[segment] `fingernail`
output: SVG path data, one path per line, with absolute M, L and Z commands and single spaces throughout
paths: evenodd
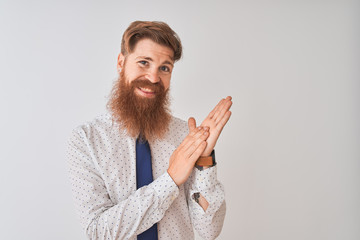
M 204 135 L 207 135 L 209 133 L 206 131 L 205 130 Z

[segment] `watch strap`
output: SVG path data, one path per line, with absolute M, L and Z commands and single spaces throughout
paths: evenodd
M 200 158 L 196 161 L 195 165 L 198 166 L 204 167 L 206 166 L 210 166 L 208 167 L 216 165 L 215 156 L 215 151 L 213 150 L 210 156 L 204 157 L 198 157 Z

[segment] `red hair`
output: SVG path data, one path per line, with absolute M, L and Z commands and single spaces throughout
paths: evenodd
M 121 47 L 121 53 L 125 56 L 133 51 L 136 44 L 139 40 L 147 38 L 161 45 L 168 47 L 173 50 L 174 55 L 173 58 L 174 62 L 180 59 L 182 55 L 182 47 L 180 39 L 178 36 L 166 23 L 157 21 L 136 21 L 131 23 L 124 33 L 122 38 Z

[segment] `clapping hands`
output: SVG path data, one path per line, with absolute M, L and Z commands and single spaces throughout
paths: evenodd
M 203 121 L 200 126 L 209 128 L 209 136 L 206 140 L 207 144 L 205 149 L 201 156 L 209 156 L 214 148 L 222 130 L 228 121 L 231 115 L 231 111 L 228 111 L 232 105 L 232 99 L 229 95 L 227 98 L 220 100 L 218 104 L 215 107 Z M 195 119 L 191 117 L 188 122 L 189 122 L 189 128 L 190 132 L 196 128 L 196 123 Z

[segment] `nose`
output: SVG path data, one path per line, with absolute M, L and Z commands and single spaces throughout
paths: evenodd
M 149 70 L 145 76 L 146 78 L 147 79 L 153 83 L 156 83 L 160 81 L 160 76 L 158 74 L 157 70 L 153 69 L 154 70 Z

